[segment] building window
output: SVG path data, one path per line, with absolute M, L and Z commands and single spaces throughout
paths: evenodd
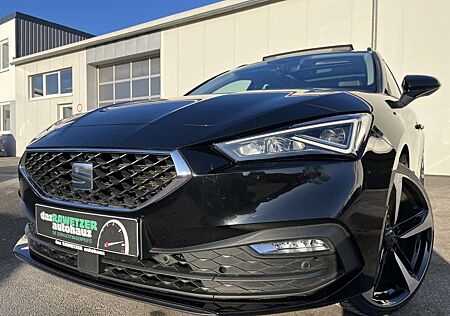
M 102 106 L 114 103 L 143 99 L 156 99 L 160 98 L 160 57 L 145 59 L 99 67 L 98 70 L 98 105 Z
M 58 73 L 52 73 L 54 74 L 49 74 L 45 76 L 45 77 L 46 95 L 52 95 L 57 94 L 59 93 L 58 84 Z
M 11 129 L 11 117 L 10 104 L 2 104 L 4 105 L 0 105 L 0 131 L 4 131 L 3 132 L 12 130 Z
M 58 114 L 59 120 L 65 119 L 69 118 L 73 116 L 73 108 L 71 103 L 69 104 L 63 104 L 59 105 L 59 112 Z
M 44 94 L 43 86 L 44 88 L 43 81 L 43 75 L 37 75 L 31 77 L 31 90 L 32 98 L 38 97 L 42 97 Z
M 72 69 L 68 69 L 60 71 L 60 93 L 63 94 L 72 93 Z
M 0 70 L 3 70 L 8 68 L 9 66 L 9 43 L 7 42 L 0 42 Z
M 49 73 L 30 76 L 30 94 L 31 98 L 37 98 L 46 96 L 61 95 L 68 94 L 72 93 L 72 68 Z

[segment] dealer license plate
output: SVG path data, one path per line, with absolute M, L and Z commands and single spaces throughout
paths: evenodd
M 36 229 L 38 234 L 55 240 L 56 244 L 88 252 L 100 254 L 107 252 L 131 256 L 138 256 L 139 252 L 138 241 L 138 221 L 133 219 L 80 212 L 46 206 L 37 204 L 35 209 L 36 221 Z

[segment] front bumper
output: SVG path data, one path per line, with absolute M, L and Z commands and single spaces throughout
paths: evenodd
M 33 232 L 33 225 L 28 225 L 25 236 L 17 244 L 14 251 L 18 258 L 40 269 L 69 280 L 109 292 L 187 312 L 205 314 L 234 314 L 265 313 L 299 309 L 333 302 L 333 295 L 361 272 L 361 258 L 357 249 L 345 229 L 335 223 L 267 230 L 196 247 L 181 249 L 179 253 L 166 252 L 153 255 L 152 259 L 132 262 L 126 258 L 112 260 L 106 257 L 98 257 L 102 267 L 98 273 L 82 270 L 78 268 L 79 253 L 73 250 L 55 245 L 52 241 Z M 263 241 L 286 238 L 291 239 L 300 234 L 306 237 L 320 236 L 333 244 L 333 249 L 324 253 L 287 256 L 264 257 L 250 251 L 246 245 Z M 167 264 L 156 262 L 162 254 L 171 257 L 171 262 Z M 303 262 L 307 262 L 306 269 L 301 268 Z
M 98 272 L 79 269 L 80 255 L 73 250 L 59 247 L 52 241 L 36 235 L 31 227 L 27 232 L 28 243 L 18 245 L 15 250 L 17 257 L 35 266 L 67 279 L 118 294 L 157 304 L 190 312 L 224 314 L 272 313 L 331 304 L 366 291 L 372 287 L 376 269 L 391 172 L 391 157 L 368 153 L 360 160 L 312 161 L 289 161 L 269 162 L 231 166 L 219 156 L 208 151 L 184 150 L 183 154 L 195 174 L 180 187 L 154 203 L 126 212 L 111 210 L 96 210 L 99 214 L 135 218 L 140 220 L 140 257 L 134 260 L 108 255 L 97 259 Z M 298 255 L 294 257 L 266 258 L 248 249 L 250 244 L 307 237 L 327 239 L 332 246 L 332 251 L 322 254 Z M 35 204 L 57 207 L 64 207 L 55 202 L 44 200 L 33 188 L 26 176 L 19 169 L 21 205 L 22 210 L 33 224 Z M 89 206 L 74 205 L 72 211 L 93 213 Z M 307 262 L 307 272 L 301 269 L 303 262 Z M 162 261 L 164 256 L 170 258 L 164 265 Z

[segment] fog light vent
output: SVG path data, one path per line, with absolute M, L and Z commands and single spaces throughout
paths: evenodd
M 254 250 L 260 254 L 287 254 L 294 253 L 317 252 L 329 250 L 331 249 L 326 242 L 320 239 L 299 239 L 297 240 L 281 241 L 277 241 L 266 243 L 256 244 L 249 246 Z

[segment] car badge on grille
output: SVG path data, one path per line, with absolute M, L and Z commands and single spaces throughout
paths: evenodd
M 93 190 L 93 167 L 92 163 L 72 163 L 72 188 L 75 190 Z

